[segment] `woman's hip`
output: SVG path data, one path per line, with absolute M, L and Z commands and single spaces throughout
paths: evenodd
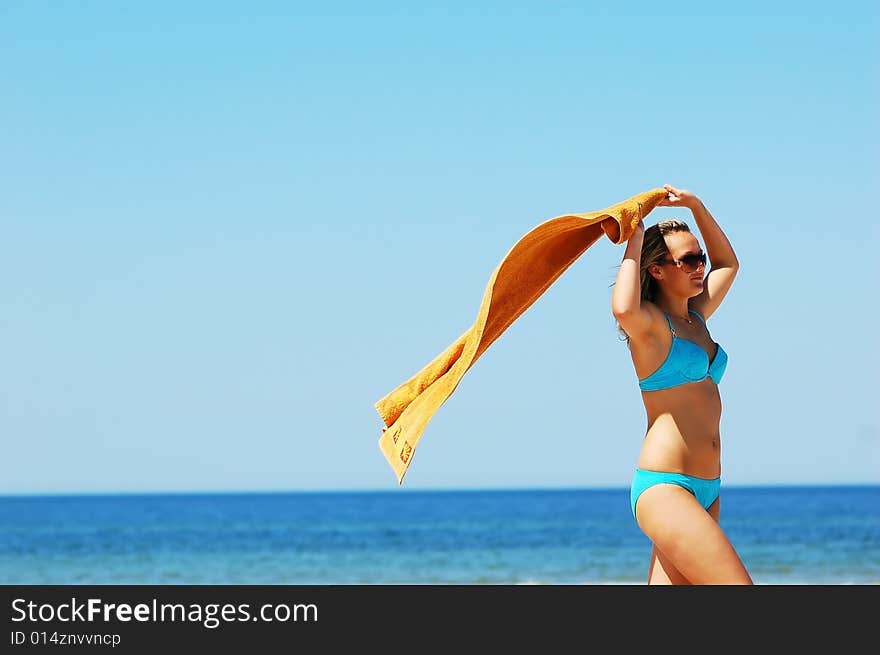
M 714 478 L 706 478 L 675 472 L 636 468 L 631 485 L 631 507 L 634 518 L 636 505 L 640 495 L 647 489 L 658 484 L 672 484 L 682 487 L 694 495 L 703 508 L 707 510 L 718 497 L 720 492 L 721 480 L 720 475 Z

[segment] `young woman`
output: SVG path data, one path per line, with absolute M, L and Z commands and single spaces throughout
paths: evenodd
M 676 219 L 663 221 L 646 229 L 641 222 L 629 239 L 613 290 L 612 311 L 628 343 L 647 415 L 648 425 L 631 488 L 631 506 L 637 524 L 653 543 L 647 584 L 752 584 L 751 577 L 718 522 L 721 469 L 720 419 L 722 407 L 718 388 L 727 364 L 727 354 L 710 336 L 706 322 L 717 309 L 730 288 L 738 270 L 738 260 L 726 236 L 701 201 L 691 192 L 664 185 L 669 196 L 659 205 L 690 208 L 706 244 L 706 254 L 686 223 Z M 707 253 L 712 266 L 704 280 Z

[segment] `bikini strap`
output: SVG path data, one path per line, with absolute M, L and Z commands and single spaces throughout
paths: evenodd
M 675 329 L 672 323 L 671 322 L 669 315 L 664 311 L 663 313 L 666 318 L 668 324 L 673 336 L 675 336 Z
M 703 323 L 705 325 L 706 325 L 706 321 L 705 320 L 701 315 L 700 313 L 692 309 L 689 309 L 689 311 L 697 315 Z

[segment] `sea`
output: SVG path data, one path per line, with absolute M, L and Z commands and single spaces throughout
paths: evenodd
M 0 496 L 0 584 L 318 585 L 497 585 L 646 584 L 651 544 L 631 517 L 628 489 L 577 489 L 417 490 L 395 488 L 387 491 L 325 491 L 319 492 Z M 788 585 L 859 585 L 880 583 L 880 485 L 858 486 L 724 487 L 720 523 L 757 584 Z

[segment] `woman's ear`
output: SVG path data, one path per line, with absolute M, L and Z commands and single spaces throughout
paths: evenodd
M 647 269 L 648 273 L 655 279 L 661 279 L 662 275 L 660 269 L 656 264 L 651 264 Z

